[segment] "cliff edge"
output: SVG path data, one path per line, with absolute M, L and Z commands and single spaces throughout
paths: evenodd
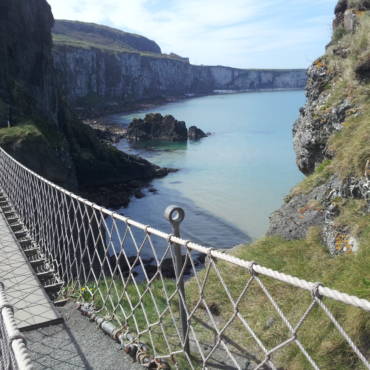
M 120 35 L 128 35 L 124 32 L 103 26 L 70 21 L 57 21 L 53 30 L 55 67 L 59 74 L 64 96 L 82 117 L 93 117 L 132 108 L 137 104 L 202 94 L 210 94 L 218 90 L 236 91 L 270 89 L 303 89 L 306 82 L 306 70 L 300 69 L 272 70 L 266 69 L 242 69 L 220 66 L 191 65 L 189 59 L 173 54 L 162 54 L 158 45 L 142 48 L 140 43 L 151 41 L 139 36 L 132 43 L 123 42 Z
M 279 235 L 287 239 L 298 239 L 306 237 L 308 230 L 312 227 L 320 228 L 322 237 L 331 254 L 351 253 L 359 250 L 361 237 L 368 226 L 364 221 L 368 218 L 370 193 L 369 184 L 370 136 L 370 104 L 369 99 L 370 77 L 370 2 L 363 0 L 350 1 L 341 0 L 336 7 L 333 25 L 333 37 L 327 48 L 325 55 L 316 60 L 309 69 L 306 94 L 308 103 L 300 110 L 300 115 L 293 128 L 294 147 L 298 167 L 307 177 L 303 182 L 293 189 L 283 206 L 272 215 L 268 235 Z

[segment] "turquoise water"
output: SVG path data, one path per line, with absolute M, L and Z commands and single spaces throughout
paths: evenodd
M 174 203 L 184 207 L 187 215 L 182 228 L 184 237 L 216 247 L 228 247 L 260 237 L 267 231 L 269 215 L 282 204 L 283 198 L 292 186 L 303 177 L 297 169 L 292 145 L 292 126 L 305 99 L 303 91 L 278 91 L 208 96 L 185 100 L 130 114 L 121 114 L 112 116 L 108 119 L 126 126 L 134 117 L 142 117 L 148 112 L 158 112 L 162 114 L 172 114 L 176 119 L 185 121 L 188 126 L 195 125 L 212 135 L 197 142 L 179 143 L 149 143 L 133 146 L 123 139 L 117 146 L 121 150 L 139 155 L 161 166 L 177 168 L 181 170 L 156 181 L 152 185 L 157 189 L 157 193 L 146 192 L 146 197 L 139 199 L 133 199 L 128 208 L 120 210 L 125 214 L 144 223 L 167 230 L 169 226 L 162 216 L 166 205 Z

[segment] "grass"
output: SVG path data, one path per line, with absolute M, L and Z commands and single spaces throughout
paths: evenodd
M 35 125 L 31 123 L 21 125 L 7 128 L 0 128 L 0 144 L 1 146 L 16 142 L 23 139 L 28 138 L 38 138 L 42 135 L 39 129 Z
M 277 238 L 265 238 L 252 245 L 237 248 L 232 252 L 234 256 L 261 264 L 270 268 L 312 281 L 319 281 L 327 286 L 368 299 L 370 295 L 370 227 L 367 221 L 367 228 L 361 235 L 362 250 L 356 255 L 344 255 L 333 259 L 321 244 L 317 229 L 312 229 L 306 241 L 288 241 Z M 362 368 L 344 341 L 340 337 L 321 309 L 314 309 L 297 336 L 323 369 L 358 369 Z M 287 329 L 258 285 L 253 283 L 248 295 L 240 301 L 238 309 L 268 348 L 272 348 L 289 337 Z M 370 325 L 370 314 L 355 308 L 325 300 L 326 303 L 357 344 L 369 355 Z M 312 300 L 308 293 L 267 278 L 261 278 L 290 321 L 296 323 Z M 221 287 L 219 278 L 212 270 L 209 276 L 204 295 L 207 302 L 216 302 L 219 310 L 218 323 L 220 328 L 233 315 L 233 306 Z M 238 297 L 249 277 L 245 270 L 224 262 L 218 262 L 217 266 L 234 299 Z M 278 363 L 288 369 L 309 369 L 310 367 L 294 345 L 289 345 L 278 357 Z M 253 341 L 246 340 L 246 330 L 239 321 L 235 320 L 225 334 L 247 349 L 256 348 Z M 199 294 L 196 282 L 192 280 L 187 287 L 187 294 L 195 299 Z M 202 320 L 208 320 L 204 311 Z M 201 278 L 206 274 L 202 271 Z
M 287 200 L 296 195 L 300 193 L 306 194 L 310 192 L 314 188 L 319 186 L 325 183 L 334 173 L 331 160 L 325 160 L 320 164 L 318 165 L 313 174 L 307 177 L 293 189 L 291 193 L 288 197 Z
M 264 238 L 250 245 L 234 248 L 231 253 L 236 257 L 250 261 L 254 261 L 264 266 L 314 282 L 319 281 L 324 285 L 367 300 L 370 295 L 370 227 L 367 216 L 359 213 L 356 222 L 365 226 L 359 237 L 362 248 L 358 253 L 331 257 L 320 241 L 320 228 L 311 228 L 306 240 L 287 241 L 277 237 Z M 152 296 L 144 283 L 133 284 L 132 280 L 123 282 L 119 279 L 109 279 L 98 284 L 87 284 L 83 289 L 73 292 L 76 299 L 93 302 L 100 314 L 115 321 L 119 327 L 127 325 L 132 334 L 139 334 L 140 341 L 147 344 L 155 355 L 167 354 L 180 348 L 175 326 L 179 324 L 177 294 L 168 302 L 166 298 L 176 291 L 173 280 L 154 280 L 150 286 Z M 216 338 L 212 321 L 220 331 L 228 321 L 229 325 L 223 334 L 229 349 L 237 358 L 246 360 L 254 357 L 262 361 L 263 354 L 238 318 L 233 319 L 234 307 L 223 287 L 223 282 L 227 286 L 234 301 L 238 299 L 250 276 L 246 270 L 226 262 L 217 261 L 218 275 L 212 264 L 208 272 L 207 267 L 197 273 L 198 279 L 192 278 L 185 285 L 188 309 L 194 311 L 192 325 L 202 349 L 206 351 L 214 346 Z M 298 338 L 320 367 L 331 370 L 362 369 L 361 364 L 320 307 L 315 307 L 298 332 Z M 237 309 L 269 350 L 290 337 L 289 331 L 255 280 L 245 295 L 240 299 Z M 352 339 L 366 355 L 370 356 L 370 314 L 351 306 L 324 299 L 325 303 Z M 261 280 L 294 327 L 312 301 L 311 293 L 271 279 L 259 276 Z M 287 369 L 311 369 L 295 344 L 290 344 L 273 357 L 274 363 Z M 184 356 L 177 355 L 173 356 L 179 369 L 190 369 Z M 191 335 L 192 360 L 196 368 L 200 356 Z M 219 348 L 211 357 L 211 362 L 227 355 Z M 208 314 L 203 303 L 199 299 L 201 295 L 212 313 Z M 351 208 L 357 208 L 358 204 L 352 204 Z M 175 319 L 174 324 L 169 307 Z
M 121 278 L 117 278 L 100 281 L 98 285 L 92 283 L 87 285 L 80 290 L 73 290 L 67 293 L 76 299 L 88 302 L 93 302 L 95 307 L 99 310 L 99 315 L 107 317 L 113 320 L 118 327 L 127 327 L 132 335 L 151 348 L 151 354 L 160 357 L 169 353 L 181 349 L 180 344 L 176 330 L 176 325 L 179 321 L 178 306 L 177 295 L 172 296 L 176 288 L 174 280 L 154 280 L 150 287 L 151 292 L 147 289 L 147 285 L 138 281 L 136 285 L 131 281 L 122 282 Z M 177 364 L 178 368 L 183 369 L 187 369 L 189 365 L 185 357 L 177 354 L 172 365 Z M 169 304 L 166 297 L 170 297 Z M 172 318 L 172 314 L 175 319 L 175 323 Z
M 347 32 L 344 27 L 340 26 L 336 28 L 333 34 L 333 41 L 336 42 L 340 40 Z
M 174 60 L 186 63 L 188 62 L 185 59 L 175 55 L 176 54 L 162 54 L 147 52 L 140 51 L 135 49 L 128 46 L 124 47 L 123 45 L 112 42 L 108 42 L 104 39 L 102 40 L 83 39 L 65 35 L 59 34 L 53 34 L 53 41 L 55 45 L 63 46 L 67 46 L 85 49 L 87 50 L 92 49 L 97 49 L 110 52 L 119 53 L 127 53 L 134 54 L 146 57 L 150 57 L 158 59 L 167 59 Z

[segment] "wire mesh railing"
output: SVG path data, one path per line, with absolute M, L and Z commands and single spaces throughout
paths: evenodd
M 26 347 L 25 339 L 18 329 L 14 317 L 13 307 L 9 303 L 6 297 L 4 284 L 0 282 L 0 370 L 32 370 L 32 362 Z
M 88 201 L 44 179 L 16 161 L 4 151 L 0 149 L 0 187 L 13 206 L 29 236 L 40 249 L 37 258 L 47 261 L 40 268 L 52 270 L 64 286 L 60 293 L 69 296 L 84 304 L 84 312 L 95 318 L 99 316 L 112 323 L 115 338 L 125 338 L 123 345 L 128 353 L 147 366 L 160 368 L 173 367 L 181 369 L 276 369 L 280 368 L 309 369 L 369 369 L 370 304 L 367 300 L 341 293 L 318 284 L 299 279 L 225 253 L 184 240 L 179 237 L 179 225 L 183 216 L 180 209 L 172 208 L 166 213 L 174 228 L 172 234 L 160 231 Z M 364 327 L 362 331 L 345 327 L 350 321 L 347 315 L 351 315 Z M 166 360 L 150 362 L 144 353 L 149 351 L 155 359 Z

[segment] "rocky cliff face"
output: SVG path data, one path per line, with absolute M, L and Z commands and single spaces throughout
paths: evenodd
M 317 227 L 321 229 L 322 238 L 332 254 L 356 251 L 365 226 L 359 226 L 368 216 L 370 208 L 370 173 L 368 167 L 370 157 L 369 124 L 370 105 L 368 99 L 369 83 L 366 66 L 369 59 L 370 41 L 368 37 L 370 29 L 370 2 L 363 0 L 350 1 L 340 0 L 335 10 L 333 37 L 324 56 L 315 61 L 308 71 L 307 94 L 307 103 L 300 111 L 300 116 L 293 128 L 294 148 L 299 169 L 308 177 L 291 192 L 283 206 L 272 215 L 268 235 L 280 235 L 288 239 L 303 239 L 310 228 Z
M 58 118 L 59 104 L 51 51 L 52 47 L 51 30 L 53 23 L 53 17 L 49 6 L 45 0 L 3 0 L 0 4 L 0 126 L 6 126 L 8 121 L 14 126 L 22 126 L 22 128 L 14 129 L 14 140 L 8 135 L 5 140 L 1 140 L 2 145 L 26 165 L 56 181 L 71 187 L 76 185 L 75 169 L 70 155 L 67 141 L 63 138 L 52 144 L 45 138 L 39 130 L 22 130 L 25 123 L 33 125 L 33 121 L 40 121 L 43 131 L 51 131 L 56 132 L 61 129 Z
M 104 44 L 100 43 L 101 33 L 99 29 L 95 28 L 93 42 L 90 36 L 83 35 L 86 44 L 82 47 L 73 42 L 75 35 L 72 27 L 68 32 L 69 41 L 55 38 L 54 57 L 56 68 L 59 72 L 66 97 L 74 106 L 88 112 L 92 115 L 112 111 L 118 111 L 135 102 L 170 97 L 180 97 L 189 94 L 205 94 L 220 90 L 294 89 L 304 88 L 306 81 L 306 70 L 247 70 L 218 66 L 199 66 L 191 65 L 186 58 L 181 58 L 173 54 L 169 55 L 149 53 L 143 53 L 139 50 L 134 51 L 118 49 L 107 42 Z M 96 110 L 90 111 L 93 102 Z
M 0 4 L 0 59 L 1 63 L 0 74 L 0 97 L 10 104 L 16 104 L 17 93 L 16 89 L 22 87 L 25 93 L 32 95 L 38 108 L 46 115 L 55 119 L 57 110 L 55 86 L 52 76 L 52 59 L 51 52 L 52 44 L 50 31 L 53 24 L 53 18 L 49 6 L 46 1 L 32 0 L 26 2 L 19 0 L 2 0 Z
M 0 145 L 27 166 L 51 180 L 69 188 L 83 190 L 88 187 L 105 186 L 125 183 L 135 180 L 143 181 L 159 175 L 165 175 L 164 171 L 144 160 L 124 154 L 110 146 L 100 143 L 93 131 L 76 119 L 61 97 L 53 63 L 51 29 L 54 22 L 50 7 L 45 0 L 0 0 L 0 125 L 5 128 L 0 129 Z M 11 127 L 7 128 L 9 120 Z M 123 186 L 121 193 L 125 190 Z

